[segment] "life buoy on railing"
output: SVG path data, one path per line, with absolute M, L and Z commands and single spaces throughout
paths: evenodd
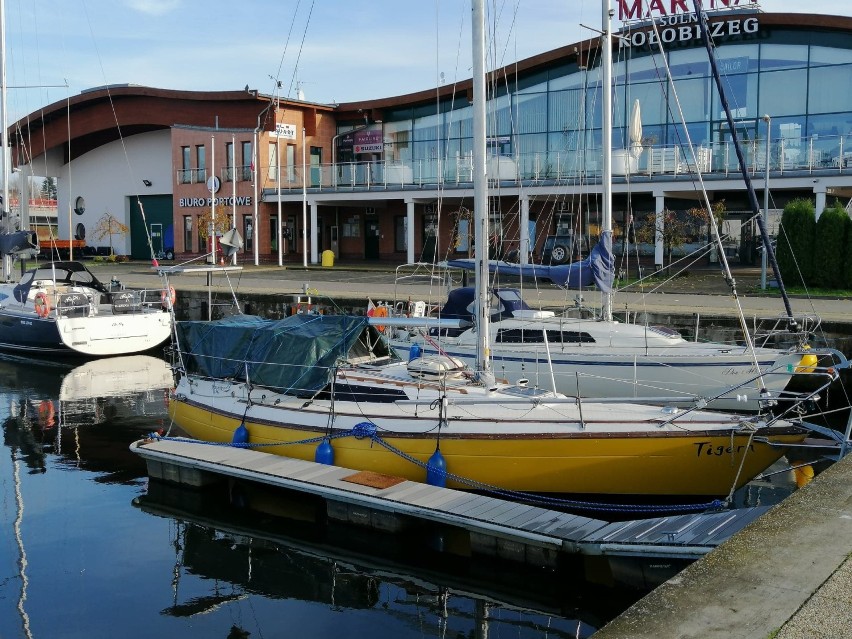
M 46 293 L 40 292 L 35 296 L 34 301 L 35 311 L 38 316 L 44 318 L 48 316 L 51 310 L 50 301 Z
M 161 290 L 161 303 L 164 308 L 169 308 L 169 305 L 173 307 L 176 301 L 176 292 L 173 286 L 169 286 L 167 290 Z
M 368 311 L 368 316 L 373 317 L 388 317 L 388 310 L 386 306 L 380 305 L 373 308 Z M 384 332 L 386 326 L 382 325 L 376 325 L 375 327 L 379 332 Z

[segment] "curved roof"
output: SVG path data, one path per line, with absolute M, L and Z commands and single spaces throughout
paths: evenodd
M 114 85 L 91 89 L 64 100 L 53 103 L 21 119 L 10 127 L 10 139 L 14 147 L 22 147 L 21 141 L 37 156 L 49 149 L 62 148 L 66 163 L 97 147 L 131 135 L 170 128 L 174 125 L 254 129 L 259 125 L 265 129 L 272 128 L 272 118 L 259 121 L 273 102 L 272 98 L 252 90 L 207 92 L 160 89 L 135 85 Z M 314 111 L 332 109 L 323 105 L 284 100 L 280 102 Z

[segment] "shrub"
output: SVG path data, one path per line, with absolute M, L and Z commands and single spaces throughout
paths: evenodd
M 842 205 L 837 200 L 835 204 L 825 209 L 816 224 L 816 240 L 811 252 L 813 256 L 813 280 L 816 285 L 826 288 L 841 288 L 845 285 L 844 260 L 844 250 L 846 246 L 846 233 L 848 217 Z
M 808 199 L 797 199 L 791 201 L 785 206 L 779 227 L 776 256 L 783 281 L 788 285 L 801 286 L 810 283 L 813 278 L 813 252 L 816 229 L 816 224 L 814 206 L 812 201 Z

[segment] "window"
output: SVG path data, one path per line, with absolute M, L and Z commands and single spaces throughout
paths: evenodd
M 207 178 L 206 161 L 206 147 L 203 145 L 196 145 L 196 164 L 197 168 L 196 183 L 205 183 Z
M 544 335 L 542 330 L 522 329 L 503 329 L 498 331 L 495 341 L 502 343 L 544 343 Z M 573 343 L 594 343 L 595 341 L 593 337 L 587 333 L 576 331 L 563 331 L 550 329 L 546 331 L 547 340 L 550 344 Z
M 278 166 L 277 147 L 277 143 L 270 143 L 268 149 L 268 180 L 273 181 L 277 181 Z
M 251 215 L 243 215 L 243 227 L 244 249 L 247 252 L 253 252 L 253 229 L 254 231 L 253 218 Z
M 296 149 L 295 145 L 288 144 L 286 147 L 286 157 L 285 164 L 287 175 L 287 180 L 292 183 L 296 181 L 295 170 L 295 153 Z
M 235 166 L 234 149 L 234 144 L 229 142 L 230 143 L 226 143 L 226 169 L 224 177 L 223 175 L 225 181 L 231 181 L 235 180 L 235 175 L 234 170 Z
M 242 149 L 242 163 L 240 179 L 243 181 L 249 181 L 252 179 L 253 159 L 253 154 L 252 143 L 249 141 L 244 141 L 241 143 Z
M 183 217 L 184 235 L 184 251 L 188 252 L 192 252 L 192 235 L 193 219 L 191 215 L 188 215 Z
M 190 147 L 184 145 L 181 149 L 181 169 L 179 172 L 179 182 L 183 184 L 187 184 L 191 182 Z
M 407 252 L 407 216 L 396 216 L 394 222 L 395 234 L 394 239 L 395 243 L 394 250 L 397 252 Z

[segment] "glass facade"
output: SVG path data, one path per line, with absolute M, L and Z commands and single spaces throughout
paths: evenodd
M 717 49 L 718 64 L 741 138 L 755 145 L 765 134 L 763 114 L 771 116 L 772 161 L 784 168 L 820 168 L 832 165 L 852 149 L 852 95 L 852 34 L 833 34 L 837 46 L 822 46 L 819 34 L 779 30 L 759 42 L 721 44 Z M 577 173 L 599 171 L 601 128 L 600 71 L 594 59 L 586 69 L 569 63 L 527 78 L 515 87 L 500 87 L 488 105 L 488 141 L 491 155 L 512 158 L 520 179 L 557 178 Z M 641 108 L 642 144 L 645 148 L 707 146 L 707 168 L 722 169 L 735 162 L 727 146 L 731 136 L 705 50 L 694 46 L 670 51 L 665 56 L 673 80 L 668 82 L 662 57 L 626 47 L 614 52 L 613 147 L 628 148 L 631 107 L 637 99 Z M 472 145 L 471 107 L 456 95 L 456 100 L 384 114 L 385 160 L 412 164 L 414 176 L 463 180 Z M 642 160 L 641 170 L 654 170 L 651 151 Z M 750 156 L 756 163 L 760 154 L 755 148 Z

